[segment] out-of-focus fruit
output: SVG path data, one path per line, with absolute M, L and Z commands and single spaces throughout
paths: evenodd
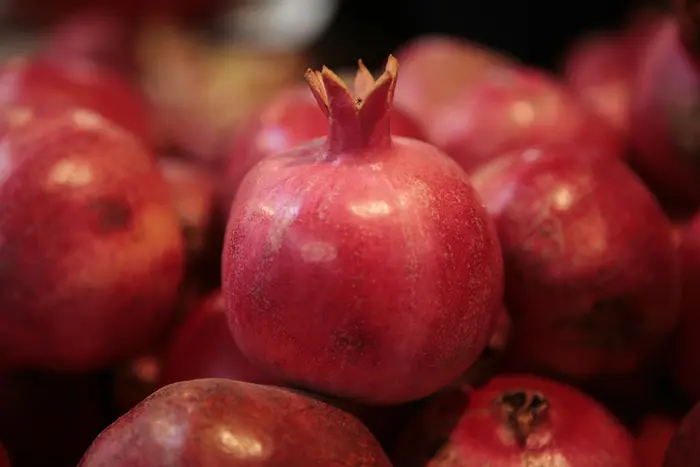
M 693 55 L 696 61 L 700 61 L 700 2 L 697 0 L 671 0 L 671 2 L 675 19 L 679 26 L 679 32 L 685 46 L 689 53 Z
M 510 150 L 523 149 L 537 144 L 570 143 L 591 146 L 595 151 L 615 157 L 622 157 L 623 153 L 619 135 L 597 115 L 584 104 L 573 92 L 544 73 L 532 69 L 514 68 L 482 82 L 457 97 L 431 121 L 427 129 L 429 140 L 449 154 L 469 173 L 481 164 Z
M 167 187 L 155 165 L 153 156 L 132 136 L 95 113 L 83 109 L 54 113 L 38 113 L 26 108 L 18 108 L 5 113 L 1 138 L 5 175 L 0 186 L 0 197 L 4 205 L 0 219 L 0 367 L 36 368 L 77 371 L 104 367 L 144 349 L 162 330 L 171 316 L 172 305 L 182 276 L 184 247 L 177 220 L 168 196 Z
M 517 370 L 544 371 L 582 380 L 605 374 L 617 375 L 634 372 L 644 365 L 669 335 L 677 322 L 680 290 L 680 270 L 669 223 L 653 196 L 620 160 L 598 154 L 595 149 L 566 145 L 550 145 L 511 153 L 481 167 L 471 179 L 496 222 L 503 252 L 506 278 L 505 302 L 512 318 L 514 331 L 508 353 L 509 364 Z
M 242 355 L 228 328 L 225 311 L 226 305 L 220 291 L 212 295 L 184 320 L 174 334 L 167 350 L 161 377 L 161 384 L 165 385 L 176 382 L 202 378 L 226 378 L 256 384 L 281 384 L 280 380 L 269 375 L 255 367 L 247 358 Z
M 664 462 L 662 467 L 700 467 L 700 404 L 697 404 L 682 420 L 680 426 L 673 436 L 668 446 Z
M 243 353 L 255 363 L 286 380 L 320 392 L 380 404 L 396 404 L 424 397 L 454 380 L 476 360 L 488 342 L 502 297 L 502 260 L 495 229 L 465 173 L 441 151 L 417 140 L 390 136 L 389 117 L 398 64 L 391 56 L 385 72 L 376 82 L 365 68 L 365 78 L 356 82 L 356 99 L 331 70 L 306 73 L 312 90 L 330 123 L 329 136 L 261 161 L 244 179 L 231 209 L 223 256 L 223 292 L 228 304 L 229 324 Z
M 498 376 L 481 389 L 467 394 L 456 391 L 438 395 L 403 436 L 397 448 L 395 463 L 405 467 L 466 467 L 491 465 L 505 467 L 565 465 L 569 467 L 638 467 L 633 438 L 618 421 L 594 400 L 571 387 L 549 380 L 528 376 Z
M 680 205 L 692 211 L 700 204 L 700 140 L 698 136 L 700 120 L 700 75 L 687 55 L 679 39 L 677 25 L 672 21 L 667 21 L 655 31 L 642 57 L 638 74 L 632 91 L 630 122 L 630 137 L 632 148 L 630 163 L 664 202 L 672 206 Z
M 396 104 L 403 108 L 422 125 L 428 125 L 442 110 L 445 106 L 449 106 L 456 97 L 468 90 L 491 72 L 516 65 L 509 58 L 477 44 L 450 37 L 430 35 L 417 38 L 403 46 L 397 53 L 402 69 L 402 77 L 396 88 Z
M 639 433 L 636 438 L 636 444 L 639 459 L 642 467 L 662 467 L 667 449 L 671 439 L 679 426 L 679 421 L 672 417 L 662 414 L 651 414 L 644 418 L 641 425 Z
M 229 207 L 237 189 L 245 175 L 261 160 L 270 155 L 288 150 L 310 140 L 326 136 L 329 130 L 328 118 L 319 109 L 318 104 L 307 86 L 299 86 L 281 92 L 248 121 L 234 140 L 228 156 L 226 174 L 223 181 L 224 204 L 225 208 Z M 423 132 L 414 121 L 399 109 L 391 108 L 391 134 L 424 140 Z
M 101 375 L 55 375 L 35 373 L 27 374 L 4 374 L 0 376 L 0 439 L 5 446 L 14 467 L 75 467 L 83 454 L 93 440 L 109 423 L 106 379 Z M 0 466 L 4 466 L 2 462 L 0 453 Z
M 226 379 L 201 379 L 171 384 L 159 390 L 104 431 L 85 454 L 80 467 L 94 467 L 108 465 L 112 467 L 149 467 L 155 465 L 195 465 L 199 467 L 288 466 L 321 467 L 391 467 L 389 462 L 376 441 L 362 424 L 351 416 L 319 401 L 282 388 L 244 383 Z

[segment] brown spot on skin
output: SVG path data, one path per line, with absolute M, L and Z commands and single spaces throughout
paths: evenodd
M 371 341 L 367 336 L 363 329 L 358 325 L 350 325 L 352 326 L 347 326 L 333 334 L 333 346 L 335 350 L 342 352 L 349 350 L 360 353 L 370 345 Z
M 95 212 L 97 216 L 97 226 L 100 233 L 108 234 L 126 230 L 130 225 L 133 218 L 133 212 L 131 208 L 125 201 L 114 198 L 102 198 L 92 202 L 88 205 L 88 209 Z

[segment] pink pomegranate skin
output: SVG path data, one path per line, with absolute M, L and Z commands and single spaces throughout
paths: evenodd
M 260 162 L 244 179 L 231 210 L 223 255 L 223 292 L 228 304 L 229 325 L 242 351 L 254 363 L 284 379 L 319 392 L 379 404 L 398 404 L 426 396 L 454 380 L 475 361 L 488 342 L 502 295 L 502 260 L 495 230 L 481 202 L 461 169 L 449 158 L 429 144 L 389 135 L 388 116 L 398 63 L 393 61 L 369 93 L 363 86 L 357 94 L 367 96 L 360 107 L 341 82 L 330 70 L 307 73 L 313 90 L 331 122 L 329 136 Z
M 159 390 L 110 426 L 98 437 L 83 458 L 80 467 L 150 467 L 155 465 L 213 467 L 283 466 L 290 467 L 392 467 L 379 445 L 363 425 L 351 416 L 324 403 L 281 388 L 244 383 L 226 379 L 200 379 L 169 385 Z
M 640 461 L 642 467 L 663 467 L 664 459 L 669 443 L 679 426 L 679 421 L 669 415 L 661 414 L 651 414 L 644 418 L 639 433 L 636 437 L 636 443 Z
M 671 439 L 667 449 L 663 467 L 700 467 L 700 404 L 697 404 L 682 420 L 680 426 Z
M 130 132 L 146 143 L 150 143 L 151 135 L 150 110 L 141 95 L 118 75 L 112 73 L 108 70 L 87 62 L 68 61 L 59 63 L 55 60 L 49 60 L 41 58 L 18 58 L 5 62 L 0 69 L 0 82 L 3 86 L 3 92 L 0 96 L 0 109 L 16 106 L 60 108 L 81 107 L 94 111 Z
M 201 378 L 226 378 L 244 382 L 259 384 L 275 384 L 282 385 L 281 381 L 261 371 L 242 355 L 228 328 L 225 301 L 219 290 L 209 297 L 194 311 L 188 315 L 172 336 L 163 364 L 161 385 L 165 385 L 180 381 L 184 381 Z
M 633 438 L 617 420 L 593 399 L 573 388 L 554 381 L 526 375 L 497 376 L 485 386 L 466 395 L 456 390 L 438 396 L 408 430 L 399 443 L 394 463 L 403 467 L 469 467 L 478 466 L 501 467 L 541 466 L 594 467 L 638 467 Z
M 270 155 L 288 150 L 308 141 L 327 135 L 329 127 L 328 118 L 319 110 L 318 105 L 306 86 L 299 86 L 282 92 L 274 98 L 258 113 L 251 117 L 233 143 L 226 160 L 227 164 L 224 180 L 225 206 L 229 207 L 237 189 L 245 175 L 261 160 Z M 391 108 L 391 131 L 393 135 L 425 140 L 423 132 L 417 123 L 400 110 Z
M 615 157 L 622 157 L 623 153 L 620 138 L 612 128 L 580 101 L 575 94 L 552 78 L 538 71 L 520 68 L 514 68 L 478 85 L 459 96 L 427 127 L 429 140 L 449 154 L 469 173 L 481 164 L 510 150 L 523 149 L 531 145 L 574 142 L 592 147 L 597 151 Z
M 630 163 L 657 195 L 670 205 L 682 205 L 693 211 L 700 203 L 700 167 L 698 156 L 700 149 L 697 136 L 697 128 L 700 76 L 683 48 L 678 36 L 678 29 L 674 21 L 668 20 L 654 32 L 642 60 L 632 94 L 630 121 L 630 132 L 632 149 Z
M 37 368 L 60 371 L 81 371 L 104 367 L 144 349 L 167 323 L 182 275 L 184 247 L 175 213 L 171 205 L 166 186 L 154 163 L 154 158 L 134 137 L 92 112 L 83 109 L 56 113 L 37 114 L 26 108 L 19 108 L 5 113 L 4 129 L 0 131 L 5 175 L 0 186 L 0 197 L 5 207 L 0 218 L 0 233 L 3 239 L 0 254 L 0 368 Z
M 506 278 L 505 302 L 513 321 L 513 334 L 506 358 L 515 370 L 554 372 L 562 376 L 581 380 L 607 374 L 614 375 L 631 373 L 641 368 L 655 353 L 674 328 L 679 315 L 680 271 L 669 222 L 653 196 L 620 160 L 600 155 L 590 148 L 565 145 L 552 145 L 513 153 L 494 160 L 473 174 L 472 181 L 496 222 L 503 251 Z

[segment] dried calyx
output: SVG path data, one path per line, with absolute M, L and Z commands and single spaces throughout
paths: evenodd
M 528 438 L 539 425 L 546 419 L 549 407 L 549 403 L 545 397 L 540 393 L 521 390 L 519 391 L 507 392 L 497 399 L 496 404 L 504 418 L 505 423 L 512 433 L 516 442 L 521 448 L 526 446 Z
M 342 80 L 332 71 L 324 66 L 321 71 L 307 70 L 306 79 L 315 98 L 329 120 L 328 151 L 330 155 L 374 149 L 391 144 L 390 129 L 390 115 L 398 71 L 398 62 L 393 56 L 389 56 L 385 71 L 376 81 L 368 70 L 360 60 L 354 84 L 354 95 Z

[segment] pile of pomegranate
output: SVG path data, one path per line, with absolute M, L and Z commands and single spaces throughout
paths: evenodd
M 559 71 L 539 69 L 464 39 L 436 36 L 419 37 L 395 51 L 377 73 L 359 60 L 353 74 L 310 69 L 292 84 L 280 78 L 278 90 L 253 112 L 228 121 L 224 138 L 194 106 L 177 116 L 150 95 L 139 54 L 143 26 L 107 11 L 86 9 L 50 26 L 39 51 L 0 64 L 0 467 L 700 467 L 700 18 L 697 4 L 677 1 L 665 12 L 641 12 L 618 30 L 595 32 L 573 43 Z M 190 79 L 191 96 L 206 95 L 206 80 Z

